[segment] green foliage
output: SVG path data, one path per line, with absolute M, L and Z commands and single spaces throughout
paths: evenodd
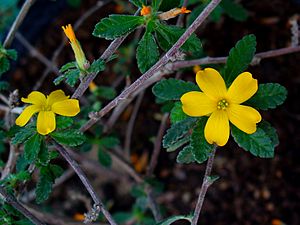
M 176 142 L 170 145 L 166 150 L 168 152 L 172 152 L 176 150 L 186 144 L 190 141 L 190 136 L 188 133 L 187 135 L 180 139 Z
M 167 11 L 173 8 L 179 7 L 181 4 L 181 0 L 160 0 L 162 1 L 159 8 L 159 11 Z
M 223 72 L 224 79 L 227 85 L 228 88 L 230 85 L 236 77 L 246 69 L 251 62 L 254 56 L 256 49 L 256 38 L 255 36 L 251 34 L 244 37 L 239 41 L 237 43 L 234 48 L 231 49 Z
M 40 174 L 38 182 L 36 188 L 35 192 L 36 194 L 36 201 L 37 203 L 41 203 L 47 199 L 48 199 L 49 196 L 52 190 L 52 186 L 54 183 L 56 178 L 57 178 L 62 175 L 63 171 L 63 170 L 60 166 L 52 164 L 48 164 L 47 166 L 41 168 L 40 170 Z
M 31 222 L 24 216 L 10 205 L 5 203 L 0 203 L 0 224 L 3 225 L 33 225 L 33 223 Z
M 50 135 L 54 140 L 63 145 L 72 146 L 72 147 L 75 146 L 81 145 L 86 139 L 83 133 L 75 129 L 72 129 L 68 130 L 58 130 L 51 133 L 50 134 Z
M 258 127 L 256 132 L 252 134 L 247 134 L 240 130 L 234 126 L 232 126 L 231 132 L 234 139 L 237 144 L 242 148 L 247 151 L 248 151 L 255 156 L 257 156 L 261 158 L 273 158 L 274 156 L 274 147 L 275 147 L 272 143 L 271 139 L 267 134 L 262 128 Z
M 38 156 L 38 163 L 44 166 L 48 165 L 48 164 L 50 161 L 50 156 L 48 148 L 45 142 L 46 141 L 42 141 L 40 149 Z
M 30 174 L 26 171 L 21 171 L 15 174 L 11 173 L 6 177 L 0 181 L 0 185 L 6 185 L 6 187 L 9 186 L 12 188 L 14 188 L 18 182 L 22 182 L 26 181 L 30 179 Z
M 164 221 L 158 223 L 155 225 L 169 225 L 179 220 L 186 220 L 190 222 L 192 221 L 192 215 L 185 216 L 181 215 L 179 216 L 175 216 L 169 217 L 169 218 L 164 220 Z
M 180 80 L 172 78 L 168 78 L 170 79 L 163 80 L 157 83 L 153 86 L 152 91 L 155 96 L 164 100 L 179 100 L 182 95 L 187 92 L 192 91 L 200 91 L 198 86 L 193 83 Z
M 267 135 L 271 140 L 271 142 L 274 148 L 275 147 L 279 144 L 279 141 L 277 133 L 275 128 L 271 126 L 271 124 L 266 121 L 263 121 L 258 124 L 259 128 L 261 128 Z
M 11 49 L 7 49 L 3 48 L 3 47 L 0 42 L 0 78 L 2 74 L 6 72 L 10 69 L 10 64 L 9 60 L 16 60 L 17 58 L 17 52 L 15 50 Z M 4 83 L 2 83 L 1 87 L 0 89 L 4 89 Z M 0 10 L 1 12 L 1 7 Z
M 110 149 L 118 145 L 119 145 L 120 142 L 118 138 L 110 136 L 106 137 L 104 137 L 96 140 L 95 143 L 98 144 L 98 159 L 101 164 L 106 167 L 110 167 L 112 163 L 112 160 L 110 154 L 108 153 L 108 149 Z
M 59 129 L 65 129 L 71 126 L 72 126 L 73 122 L 74 122 L 73 119 L 74 118 L 61 116 L 56 116 L 56 128 Z
M 56 78 L 53 82 L 56 85 L 60 84 L 64 79 L 66 83 L 72 87 L 74 87 L 80 77 L 81 72 L 80 69 L 76 68 L 74 69 L 69 69 L 65 70 L 65 72 L 61 75 Z
M 183 138 L 194 125 L 196 120 L 195 118 L 188 118 L 184 120 L 174 124 L 169 128 L 163 138 L 163 147 L 166 148 L 170 147 L 171 146 L 176 143 L 179 139 Z
M 138 45 L 136 56 L 137 60 L 137 63 L 139 68 L 142 73 L 146 72 L 146 71 L 158 61 L 160 53 L 159 55 L 159 52 L 158 47 L 153 36 L 150 32 L 146 32 L 143 36 Z
M 103 165 L 105 167 L 110 167 L 112 163 L 112 161 L 111 157 L 108 152 L 104 149 L 103 148 L 99 148 L 98 153 L 98 159 L 101 165 Z
M 140 8 L 142 8 L 142 6 L 146 4 L 145 0 L 129 0 L 129 2 L 130 2 L 136 6 Z
M 35 128 L 29 125 L 28 127 L 28 125 L 23 128 L 19 129 L 19 130 L 14 136 L 12 139 L 12 143 L 13 145 L 20 144 L 24 143 L 27 139 L 31 137 L 35 134 L 36 134 L 36 132 Z
M 242 5 L 237 3 L 233 0 L 222 0 L 220 4 L 221 8 L 222 7 L 226 14 L 227 14 L 232 18 L 238 21 L 244 21 L 247 19 L 248 15 L 247 11 L 246 10 Z
M 29 162 L 34 162 L 34 161 L 37 157 L 39 153 L 43 139 L 43 137 L 37 133 L 32 136 L 25 142 L 24 149 L 24 155 L 25 159 Z
M 157 22 L 156 34 L 156 38 L 160 47 L 165 51 L 169 50 L 176 42 L 182 35 L 185 31 L 185 29 L 175 26 L 170 26 Z M 184 51 L 196 52 L 201 50 L 202 46 L 200 39 L 194 34 L 192 34 L 190 38 L 182 45 L 181 49 Z
M 182 103 L 180 102 L 176 102 L 174 106 L 171 111 L 170 117 L 172 124 L 179 122 L 189 117 L 183 112 L 182 107 Z
M 195 162 L 195 158 L 193 152 L 193 148 L 191 146 L 187 146 L 185 147 L 181 150 L 177 156 L 177 160 L 176 158 L 177 163 L 181 163 L 181 164 L 185 163 L 188 164 L 194 162 Z
M 104 38 L 108 40 L 114 39 L 122 36 L 131 32 L 139 26 L 143 24 L 144 22 L 144 17 L 139 16 L 125 15 L 113 15 L 115 14 L 111 15 L 107 18 L 102 19 L 99 23 L 97 23 L 93 32 L 93 35 L 97 37 Z
M 99 60 L 95 60 L 90 66 L 87 71 L 90 73 L 99 73 L 100 71 L 104 71 L 105 67 L 105 62 L 101 59 L 97 59 Z
M 73 62 L 69 62 L 62 66 L 60 70 L 58 71 L 61 73 L 63 73 L 69 70 L 74 69 L 78 66 L 77 65 L 76 61 L 71 61 Z
M 264 110 L 271 109 L 273 109 L 282 104 L 285 100 L 287 96 L 287 92 L 286 88 L 277 83 L 269 83 L 265 84 L 260 84 L 258 88 L 258 90 L 254 96 L 245 103 L 256 108 Z
M 18 13 L 19 9 L 18 8 L 18 4 L 19 0 L 1 0 L 0 3 L 0 19 L 1 17 L 0 24 L 0 40 L 3 39 L 4 33 L 13 22 Z

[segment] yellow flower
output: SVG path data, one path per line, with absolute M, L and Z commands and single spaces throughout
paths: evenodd
M 66 25 L 68 26 L 62 26 L 62 28 L 65 34 L 68 38 L 70 42 L 72 48 L 75 55 L 75 58 L 78 65 L 81 70 L 86 70 L 87 68 L 88 63 L 86 59 L 85 55 L 78 40 L 77 40 L 73 29 L 71 24 Z
M 15 122 L 17 126 L 23 126 L 27 124 L 27 123 L 34 114 L 38 112 L 37 123 L 37 132 L 43 135 L 46 135 L 50 133 L 55 130 L 56 126 L 55 114 L 71 117 L 76 115 L 80 112 L 79 101 L 76 99 L 69 99 L 62 90 L 57 90 L 50 93 L 50 95 L 46 97 L 45 95 L 40 92 L 36 91 L 31 92 L 27 98 L 21 98 L 22 102 L 33 104 L 26 107 L 20 115 Z
M 223 79 L 219 72 L 211 68 L 207 68 L 196 73 L 196 81 L 198 85 L 203 92 L 192 91 L 184 94 L 181 98 L 183 111 L 188 115 L 194 117 L 205 116 L 209 116 L 204 131 L 205 138 L 209 144 L 216 144 L 219 146 L 223 146 L 228 142 L 230 131 L 229 121 L 239 129 L 248 134 L 253 134 L 256 130 L 256 123 L 261 122 L 261 116 L 258 111 L 251 107 L 240 104 L 251 98 L 257 91 L 258 87 L 257 80 L 253 78 L 251 73 L 247 72 L 242 73 L 236 78 L 228 89 L 227 89 Z
M 145 16 L 150 14 L 151 12 L 151 8 L 152 7 L 148 6 L 143 5 L 141 10 L 140 15 Z

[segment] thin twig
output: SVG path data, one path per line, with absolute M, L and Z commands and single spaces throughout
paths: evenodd
M 104 206 L 103 202 L 101 200 L 97 195 L 90 182 L 87 178 L 86 176 L 77 162 L 73 159 L 65 148 L 59 144 L 54 142 L 55 143 L 53 143 L 55 147 L 59 152 L 65 159 L 74 170 L 82 182 L 86 189 L 88 191 L 97 207 L 99 207 L 101 211 L 107 220 L 111 225 L 117 225 L 116 223 L 109 212 L 108 212 Z
M 92 126 L 101 118 L 109 112 L 121 102 L 125 99 L 131 94 L 133 93 L 151 77 L 157 72 L 177 53 L 180 48 L 185 42 L 195 31 L 203 22 L 213 10 L 220 2 L 222 0 L 212 0 L 202 12 L 196 19 L 187 29 L 185 32 L 172 47 L 162 58 L 145 73 L 138 79 L 127 88 L 118 96 L 108 104 L 100 111 L 92 114 L 92 118 L 83 126 L 85 130 Z M 87 85 L 86 89 L 89 83 Z
M 210 155 L 207 162 L 206 167 L 205 174 L 203 180 L 203 181 L 196 206 L 194 213 L 194 214 L 191 225 L 197 225 L 197 224 L 202 207 L 205 197 L 207 190 L 209 187 L 214 181 L 214 180 L 210 178 L 211 173 L 213 165 L 215 155 L 216 151 L 216 146 L 214 146 L 213 150 Z
M 4 188 L 5 187 L 0 186 L 0 193 L 3 197 L 5 202 L 6 202 L 12 206 L 35 224 L 38 225 L 45 225 L 45 223 L 44 223 L 37 218 L 30 212 L 21 204 L 11 195 L 6 192 Z
M 11 44 L 18 29 L 21 24 L 22 23 L 30 8 L 35 1 L 36 0 L 26 0 L 21 9 L 12 26 L 11 27 L 9 32 L 3 44 L 4 48 L 8 48 Z

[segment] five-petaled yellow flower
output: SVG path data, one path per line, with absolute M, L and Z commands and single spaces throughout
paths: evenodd
M 40 92 L 34 91 L 29 94 L 27 98 L 21 98 L 22 102 L 33 104 L 26 107 L 20 115 L 15 122 L 17 126 L 23 126 L 27 124 L 27 123 L 34 114 L 38 112 L 37 123 L 37 132 L 43 135 L 46 135 L 50 133 L 55 130 L 56 126 L 55 114 L 71 117 L 76 115 L 80 112 L 79 101 L 76 99 L 69 99 L 62 90 L 57 90 L 50 93 L 47 97 Z
M 236 78 L 228 89 L 227 89 L 223 79 L 219 72 L 211 68 L 207 68 L 204 70 L 199 71 L 196 75 L 196 81 L 198 85 L 203 92 L 194 91 L 186 93 L 181 97 L 183 111 L 188 115 L 194 117 L 205 116 L 209 116 L 208 120 L 205 126 L 204 132 L 205 138 L 208 143 L 223 146 L 227 143 L 230 133 L 230 128 L 229 121 L 239 129 L 248 134 L 253 134 L 256 130 L 256 124 L 261 121 L 261 116 L 259 112 L 250 106 L 240 105 L 249 99 L 257 92 L 258 88 L 257 80 L 253 78 L 251 73 L 247 72 L 242 73 Z
M 85 68 L 89 65 L 84 53 L 79 42 L 76 38 L 74 31 L 71 24 L 66 25 L 68 26 L 62 26 L 62 28 L 65 34 L 68 38 L 70 42 L 72 48 L 75 55 L 75 58 L 78 65 L 81 70 L 84 70 L 88 68 Z

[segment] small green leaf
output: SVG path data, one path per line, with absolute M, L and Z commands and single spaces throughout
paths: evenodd
M 204 130 L 207 120 L 207 118 L 205 117 L 201 117 L 198 121 L 196 127 L 195 127 L 191 136 L 191 140 L 190 144 L 192 148 L 192 151 L 194 155 L 196 161 L 200 164 L 207 160 L 214 147 L 214 145 L 208 143 L 205 138 L 204 135 Z
M 241 40 L 236 43 L 235 47 L 230 50 L 224 70 L 223 75 L 224 75 L 224 79 L 227 85 L 228 88 L 230 85 L 236 77 L 246 69 L 251 62 L 254 56 L 256 49 L 256 39 L 255 35 L 251 34 L 250 35 L 244 36 Z
M 80 70 L 78 69 L 72 69 L 74 70 L 69 70 L 65 73 L 66 83 L 70 85 L 72 87 L 74 87 L 78 80 L 80 76 Z
M 266 121 L 263 121 L 259 123 L 258 126 L 268 135 L 271 140 L 273 146 L 276 147 L 279 143 L 279 141 L 277 133 L 275 128 L 271 126 L 271 124 Z
M 168 51 L 177 41 L 182 35 L 185 31 L 185 29 L 175 26 L 169 26 L 161 23 L 157 23 L 156 34 L 156 38 L 159 44 L 159 45 L 164 51 Z M 194 34 L 192 34 L 186 42 L 182 45 L 181 49 L 184 51 L 196 52 L 201 50 L 202 46 L 200 39 Z
M 25 159 L 24 154 L 22 154 L 18 156 L 16 164 L 16 172 L 18 172 L 26 170 L 27 166 L 31 163 L 29 162 Z
M 170 217 L 167 219 L 163 221 L 156 224 L 157 225 L 169 225 L 179 220 L 186 220 L 190 222 L 192 221 L 192 215 L 185 216 L 181 215 L 179 216 L 174 216 Z
M 99 142 L 100 145 L 106 148 L 112 148 L 120 144 L 120 142 L 118 138 L 114 137 L 104 137 L 100 139 Z
M 62 75 L 61 75 L 54 79 L 53 83 L 56 85 L 60 84 L 66 77 L 64 74 Z
M 188 164 L 194 162 L 195 162 L 195 158 L 193 152 L 193 150 L 191 146 L 187 146 L 181 150 L 177 156 L 177 160 L 176 158 L 177 163 L 179 163 L 184 164 L 182 163 Z
M 59 71 L 60 73 L 64 73 L 66 71 L 71 69 L 75 69 L 77 64 L 76 63 L 74 60 L 73 62 L 65 63 L 67 64 L 63 65 Z
M 64 129 L 70 127 L 73 123 L 74 122 L 72 118 L 71 117 L 57 116 L 56 119 L 56 125 L 57 129 Z
M 179 122 L 189 117 L 183 112 L 182 107 L 182 103 L 180 102 L 176 102 L 174 106 L 171 111 L 170 117 L 172 124 Z
M 145 72 L 158 61 L 160 53 L 159 55 L 159 52 L 158 47 L 153 36 L 150 32 L 145 32 L 145 33 L 139 43 L 138 46 L 136 55 L 137 61 L 138 66 L 142 74 L 143 73 Z
M 168 78 L 170 79 L 163 80 L 157 83 L 153 86 L 152 91 L 155 96 L 165 100 L 179 100 L 183 94 L 187 92 L 194 91 L 200 91 L 199 87 L 193 83 L 180 80 L 172 78 Z
M 8 71 L 10 67 L 9 60 L 4 56 L 0 56 L 0 75 Z
M 77 130 L 73 130 L 67 130 L 57 131 L 50 133 L 50 136 L 59 143 L 63 145 L 72 146 L 77 146 L 82 144 L 86 139 L 83 133 Z
M 111 15 L 107 18 L 102 19 L 99 23 L 97 23 L 93 32 L 93 35 L 97 37 L 104 38 L 108 40 L 114 39 L 122 36 L 131 32 L 139 26 L 143 24 L 144 22 L 144 18 L 140 16 L 124 15 L 113 15 L 115 14 Z
M 287 96 L 287 92 L 286 88 L 277 83 L 269 83 L 265 84 L 260 84 L 258 88 L 258 90 L 254 96 L 245 103 L 256 108 L 264 110 L 271 109 L 273 109 L 282 104 L 285 100 Z
M 104 70 L 105 68 L 105 62 L 101 59 L 97 59 L 99 60 L 95 60 L 88 69 L 88 72 L 91 73 L 99 73 L 99 72 Z
M 169 128 L 163 138 L 163 147 L 166 148 L 167 148 L 176 143 L 179 139 L 183 138 L 194 125 L 196 120 L 196 118 L 189 118 L 191 117 L 172 125 L 171 128 Z
M 15 61 L 16 60 L 18 55 L 16 50 L 12 49 L 8 49 L 7 51 L 6 49 L 6 53 L 9 58 Z
M 238 21 L 244 21 L 247 19 L 248 15 L 248 13 L 244 7 L 240 4 L 239 4 L 232 0 L 222 0 L 220 4 L 220 5 L 224 10 L 226 14 L 227 14 L 234 19 Z
M 24 149 L 24 155 L 25 159 L 29 161 L 29 162 L 33 162 L 37 157 L 40 150 L 42 140 L 43 140 L 42 136 L 36 133 L 25 142 Z
M 231 126 L 232 130 L 232 135 L 236 143 L 242 148 L 247 151 L 248 151 L 255 156 L 257 156 L 261 158 L 273 158 L 274 156 L 274 147 L 270 138 L 262 129 L 258 127 L 255 133 L 251 134 L 247 134 L 240 130 L 234 126 Z
M 117 94 L 115 89 L 111 87 L 102 86 L 98 86 L 94 92 L 94 94 L 98 97 L 108 100 L 111 100 L 116 97 L 116 93 Z
M 152 0 L 151 5 L 153 9 L 154 12 L 155 10 L 155 12 L 159 9 L 161 4 L 163 1 L 164 0 Z
M 49 151 L 45 142 L 46 141 L 42 141 L 40 149 L 38 156 L 38 162 L 44 166 L 45 166 L 50 162 L 50 158 Z
M 131 2 L 133 4 L 137 7 L 142 8 L 142 6 L 146 4 L 144 0 L 129 0 L 129 2 Z
M 98 153 L 98 159 L 101 164 L 102 165 L 106 167 L 110 167 L 112 163 L 112 161 L 111 157 L 103 148 L 99 148 Z
M 35 134 L 36 134 L 36 133 L 35 129 L 28 127 L 23 127 L 25 128 L 21 128 L 15 135 L 12 139 L 12 143 L 13 145 L 20 144 L 24 143 L 27 139 Z
M 39 204 L 43 202 L 48 199 L 49 196 L 52 190 L 53 181 L 51 176 L 47 176 L 46 174 L 40 174 L 40 176 L 36 186 L 36 191 L 35 189 L 36 197 L 36 202 Z
M 188 135 L 180 139 L 176 142 L 168 147 L 166 150 L 168 152 L 172 152 L 183 146 L 185 144 L 189 142 L 190 140 L 190 135 Z

